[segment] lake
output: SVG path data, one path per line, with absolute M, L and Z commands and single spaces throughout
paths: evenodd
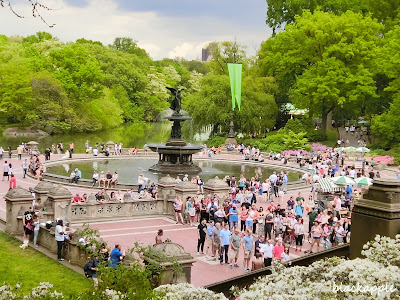
M 84 153 L 85 149 L 85 143 L 88 139 L 90 145 L 94 146 L 97 141 L 97 143 L 111 141 L 118 143 L 122 142 L 124 148 L 128 148 L 132 147 L 143 148 L 143 144 L 156 143 L 164 143 L 168 140 L 170 133 L 171 123 L 167 121 L 162 122 L 152 123 L 128 123 L 113 129 L 103 131 L 88 133 L 72 133 L 48 136 L 44 137 L 11 137 L 0 135 L 0 145 L 5 149 L 10 145 L 14 150 L 22 142 L 28 142 L 32 140 L 39 142 L 39 150 L 42 154 L 45 148 L 57 143 L 62 142 L 65 150 L 69 147 L 69 143 L 73 142 L 75 146 L 75 152 Z M 182 130 L 182 136 L 189 142 L 194 142 L 197 140 L 193 135 L 191 128 L 191 122 L 184 122 Z

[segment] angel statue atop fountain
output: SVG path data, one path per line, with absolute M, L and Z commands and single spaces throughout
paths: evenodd
M 174 95 L 174 99 L 172 100 L 170 108 L 176 113 L 179 114 L 179 113 L 181 109 L 181 91 L 185 89 L 183 88 L 178 89 L 167 87 L 166 88 Z

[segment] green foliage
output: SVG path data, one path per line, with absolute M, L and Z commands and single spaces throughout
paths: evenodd
M 98 229 L 92 229 L 88 223 L 84 223 L 82 227 L 83 228 L 78 228 L 74 233 L 75 237 L 79 239 L 79 238 L 83 238 L 85 242 L 84 244 L 83 244 L 79 242 L 77 244 L 80 248 L 85 250 L 89 257 L 94 257 L 98 255 L 99 255 L 103 245 L 106 245 L 106 243 L 101 237 Z
M 218 131 L 228 132 L 232 112 L 231 101 L 231 95 L 229 77 L 226 75 L 217 75 L 209 73 L 200 80 L 199 91 L 191 94 L 186 97 L 183 102 L 183 106 L 193 118 L 197 130 L 203 126 L 213 125 L 215 135 Z M 275 89 L 275 84 L 273 79 L 269 77 L 259 77 L 247 76 L 243 78 L 242 87 L 242 109 L 233 111 L 234 117 L 235 130 L 244 133 L 252 133 L 261 134 L 265 132 L 267 128 L 272 128 L 275 123 L 278 110 L 272 94 Z
M 23 38 L 23 42 L 26 43 L 39 43 L 45 41 L 57 40 L 57 38 L 53 37 L 50 33 L 44 32 L 38 32 L 34 35 L 32 35 L 25 37 L 27 38 Z
M 400 11 L 400 3 L 395 0 L 354 0 L 350 1 L 344 0 L 315 0 L 311 1 L 307 0 L 266 0 L 268 7 L 266 23 L 275 30 L 285 24 L 290 24 L 294 22 L 297 15 L 302 15 L 305 9 L 313 12 L 317 10 L 321 10 L 325 12 L 329 12 L 340 15 L 349 10 L 357 13 L 361 13 L 366 15 L 369 13 L 380 22 L 391 26 L 396 20 Z
M 138 263 L 136 263 L 131 266 L 120 264 L 114 269 L 103 265 L 99 268 L 98 275 L 101 279 L 99 283 L 99 291 L 95 294 L 101 294 L 108 289 L 110 289 L 126 294 L 126 299 L 155 299 L 153 288 L 149 280 L 149 273 L 146 268 Z
M 245 71 L 247 70 L 248 62 L 245 51 L 245 47 L 235 42 L 225 41 L 223 42 L 214 42 L 210 43 L 207 47 L 210 51 L 211 61 L 206 64 L 208 69 L 214 74 L 223 75 L 228 75 L 227 63 L 239 63 L 243 65 L 243 70 Z
M 309 151 L 311 150 L 311 148 L 308 144 L 308 141 L 306 137 L 305 139 L 306 132 L 303 132 L 295 133 L 289 129 L 284 136 L 284 141 L 285 149 L 292 150 L 303 149 Z
M 285 129 L 289 130 L 295 133 L 298 133 L 307 131 L 310 128 L 306 128 L 305 124 L 299 119 L 295 118 L 297 119 L 289 119 L 285 126 Z
M 185 87 L 188 94 L 198 91 L 201 74 L 194 71 L 190 72 L 186 67 L 174 60 L 152 61 L 144 50 L 139 48 L 136 42 L 129 38 L 117 38 L 111 47 L 104 46 L 99 42 L 79 38 L 75 43 L 62 43 L 50 34 L 45 32 L 39 32 L 25 38 L 17 37 L 0 36 L 0 119 L 23 127 L 33 125 L 50 133 L 81 132 L 103 130 L 113 128 L 124 122 L 135 121 L 154 121 L 160 112 L 169 107 L 168 101 L 171 96 L 164 86 Z
M 297 17 L 295 23 L 286 26 L 286 30 L 269 39 L 263 44 L 259 54 L 262 74 L 276 77 L 280 92 L 287 95 L 296 107 L 308 109 L 310 119 L 314 116 L 322 116 L 322 131 L 326 130 L 327 115 L 335 109 L 345 107 L 347 111 L 350 103 L 354 109 L 353 115 L 359 115 L 365 105 L 364 100 L 379 97 L 376 93 L 376 87 L 372 62 L 376 55 L 376 49 L 380 42 L 384 27 L 370 17 L 348 11 L 339 16 L 319 11 L 312 13 L 304 12 L 301 17 Z
M 306 136 L 310 143 L 311 142 L 319 142 L 326 141 L 328 137 L 328 135 L 319 130 L 312 130 L 312 129 L 307 131 Z M 336 143 L 337 139 L 335 139 L 335 143 Z
M 247 139 L 242 141 L 243 144 L 248 145 L 254 146 L 258 148 L 264 152 L 271 152 L 269 151 L 277 152 L 281 152 L 285 150 L 292 150 L 303 149 L 308 151 L 312 150 L 308 143 L 309 142 L 307 138 L 305 138 L 306 133 L 302 132 L 296 133 L 291 130 L 287 129 L 283 129 L 278 131 L 269 133 L 266 138 L 262 139 Z
M 371 151 L 364 156 L 369 157 L 384 156 L 386 155 L 394 157 L 394 163 L 398 165 L 400 164 L 400 146 L 399 144 L 395 145 L 392 145 L 392 148 L 377 148 L 385 145 L 379 144 L 371 145 L 369 145 Z
M 215 146 L 215 147 L 222 146 L 225 142 L 227 138 L 228 137 L 222 136 L 213 136 L 211 137 L 204 143 L 208 146 L 206 147 L 210 147 Z

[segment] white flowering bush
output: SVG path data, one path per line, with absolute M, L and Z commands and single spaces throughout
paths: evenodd
M 339 258 L 331 258 L 318 261 L 306 267 L 300 266 L 296 266 L 287 268 L 281 267 L 276 267 L 272 275 L 260 278 L 247 289 L 240 292 L 240 300 L 245 300 L 258 298 L 264 299 L 268 298 L 273 299 L 347 299 L 350 297 L 352 299 L 392 299 L 396 297 L 400 289 L 400 269 L 396 266 L 391 266 L 384 268 L 380 263 L 358 258 L 353 260 L 347 260 Z M 370 288 L 377 287 L 387 287 L 386 289 L 382 288 L 382 291 L 370 292 Z M 360 291 L 360 288 L 364 289 L 367 287 L 368 291 Z
M 16 299 L 16 295 L 14 294 L 13 289 L 11 286 L 7 285 L 4 285 L 0 287 L 0 300 L 3 300 Z
M 63 294 L 56 291 L 50 291 L 53 287 L 53 285 L 47 282 L 41 282 L 38 287 L 33 288 L 30 294 L 23 297 L 23 299 L 29 300 L 40 299 L 64 299 Z
M 234 287 L 233 291 L 239 300 L 268 299 L 374 299 L 400 299 L 400 234 L 394 239 L 378 236 L 372 241 L 364 245 L 362 253 L 366 258 L 359 258 L 351 260 L 335 257 L 318 261 L 306 267 L 302 266 L 285 267 L 282 263 L 274 265 L 272 275 L 261 277 L 246 289 L 241 290 Z M 218 294 L 203 288 L 199 288 L 187 283 L 182 283 L 173 285 L 164 285 L 156 288 L 150 298 L 154 297 L 167 300 L 228 300 L 222 293 Z M 81 300 L 92 299 L 122 300 L 135 299 L 137 295 L 131 291 L 126 293 L 110 289 L 106 289 L 102 291 L 82 293 L 76 297 Z M 34 288 L 29 295 L 22 297 L 27 300 L 42 299 L 64 299 L 63 295 L 50 290 L 54 287 L 50 284 L 41 282 L 39 286 Z M 0 300 L 11 299 L 21 299 L 12 287 L 3 284 L 0 288 Z
M 202 288 L 197 288 L 191 284 L 185 283 L 178 284 L 173 284 L 163 285 L 155 289 L 156 294 L 163 299 L 180 300 L 228 300 L 222 293 L 218 294 L 206 289 Z
M 397 234 L 394 240 L 388 237 L 382 237 L 379 235 L 376 236 L 374 240 L 369 242 L 363 246 L 362 255 L 366 256 L 369 260 L 378 262 L 386 266 L 392 265 L 400 267 L 400 234 Z

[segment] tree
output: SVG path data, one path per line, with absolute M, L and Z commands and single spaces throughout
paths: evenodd
M 81 102 L 93 99 L 99 99 L 103 94 L 103 85 L 104 75 L 97 60 L 94 57 L 90 56 L 88 51 L 83 45 L 71 43 L 61 49 L 52 50 L 50 53 L 50 61 L 52 62 L 54 74 L 63 85 L 70 99 L 74 101 Z
M 232 111 L 231 104 L 231 94 L 229 77 L 225 75 L 208 74 L 201 79 L 200 84 L 200 90 L 183 99 L 183 105 L 193 117 L 195 126 L 199 129 L 204 126 L 212 125 L 214 134 L 228 131 Z M 234 110 L 235 126 L 237 131 L 245 133 L 264 133 L 267 128 L 272 128 L 275 123 L 276 115 L 278 110 L 271 92 L 276 87 L 272 78 L 257 78 L 248 76 L 243 79 L 242 107 L 241 111 Z
M 302 14 L 304 9 L 313 13 L 314 11 L 319 10 L 326 12 L 331 12 L 335 14 L 340 14 L 350 10 L 358 13 L 366 11 L 366 0 L 354 0 L 350 1 L 344 0 L 304 0 L 266 0 L 268 7 L 266 23 L 272 28 L 275 34 L 277 28 L 281 28 L 283 24 L 290 24 L 295 22 L 295 17 Z
M 227 63 L 242 63 L 244 72 L 247 68 L 247 62 L 245 50 L 244 46 L 241 45 L 235 42 L 225 41 L 223 42 L 214 42 L 210 43 L 207 47 L 210 51 L 211 61 L 207 63 L 207 66 L 210 70 L 212 72 L 219 75 L 228 75 Z
M 371 69 L 376 50 L 380 42 L 383 26 L 372 19 L 349 11 L 339 16 L 317 11 L 314 14 L 305 11 L 302 16 L 297 17 L 295 24 L 287 25 L 285 31 L 266 41 L 259 52 L 262 74 L 275 77 L 281 91 L 287 91 L 289 97 L 296 107 L 308 109 L 310 119 L 316 114 L 322 117 L 322 130 L 325 134 L 327 126 L 328 114 L 337 107 L 341 107 L 347 103 L 361 101 L 367 97 L 377 97 L 373 71 Z
M 360 13 L 364 15 L 372 14 L 372 18 L 376 18 L 379 22 L 388 26 L 388 31 L 394 24 L 398 23 L 398 16 L 400 12 L 400 2 L 396 0 L 353 0 L 351 1 L 345 0 L 266 0 L 268 7 L 266 23 L 273 29 L 274 34 L 276 33 L 278 28 L 280 28 L 284 25 L 294 23 L 297 15 L 302 15 L 304 10 L 308 10 L 312 13 L 318 10 L 335 14 L 340 15 L 349 10 L 356 13 Z
M 384 38 L 382 47 L 378 50 L 377 67 L 377 73 L 387 78 L 387 82 L 382 88 L 383 94 L 389 95 L 387 97 L 394 100 L 389 106 L 386 102 L 377 104 L 385 110 L 381 115 L 375 116 L 372 120 L 372 131 L 380 140 L 382 144 L 386 147 L 396 144 L 400 142 L 400 71 L 398 67 L 400 60 L 400 26 L 395 26 L 394 29 L 387 33 Z
M 38 32 L 34 35 L 31 35 L 24 38 L 23 37 L 23 42 L 26 43 L 39 43 L 45 41 L 50 41 L 54 40 L 54 41 L 58 40 L 57 38 L 52 36 L 50 33 L 44 32 Z
M 57 79 L 56 79 L 49 73 L 45 71 L 45 72 L 36 73 L 31 80 L 35 109 L 32 109 L 32 115 L 30 118 L 31 123 L 37 124 L 41 128 L 50 133 L 61 133 L 75 129 L 75 124 L 77 123 L 78 117 L 70 101 L 66 95 L 63 88 Z
M 137 41 L 135 41 L 131 38 L 123 37 L 116 37 L 112 45 L 109 45 L 112 49 L 137 55 L 138 57 L 149 58 L 147 52 L 143 49 L 139 47 L 138 48 Z

